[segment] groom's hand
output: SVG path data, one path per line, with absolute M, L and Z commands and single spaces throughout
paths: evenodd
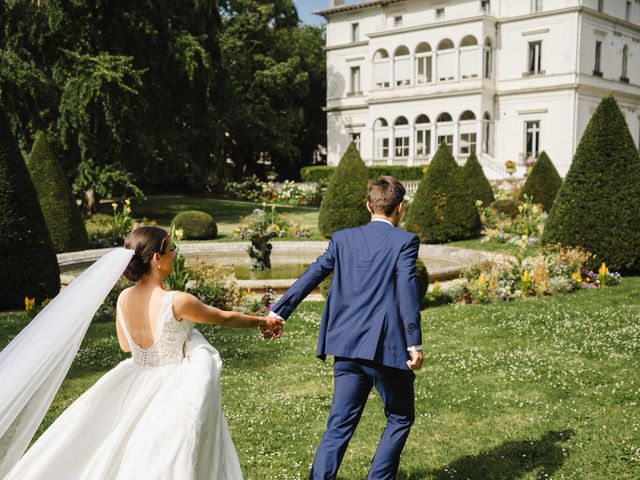
M 411 350 L 409 351 L 411 358 L 407 363 L 408 367 L 412 370 L 418 370 L 422 368 L 424 358 L 422 350 Z

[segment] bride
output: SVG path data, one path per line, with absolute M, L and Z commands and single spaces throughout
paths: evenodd
M 163 290 L 163 278 L 171 273 L 175 253 L 171 238 L 165 230 L 157 227 L 141 227 L 130 233 L 125 242 L 130 259 L 123 274 L 136 284 L 123 291 L 117 300 L 116 329 L 120 348 L 133 354 L 106 374 L 62 413 L 15 465 L 11 466 L 4 480 L 43 479 L 51 480 L 98 479 L 234 480 L 243 478 L 239 463 L 222 410 L 219 380 L 222 363 L 219 354 L 193 327 L 195 322 L 242 328 L 258 327 L 265 331 L 276 330 L 280 322 L 272 318 L 264 318 L 221 310 L 206 305 L 190 294 Z M 0 467 L 5 454 L 17 443 L 15 431 L 23 418 L 36 416 L 26 405 L 4 434 L 0 428 Z M 74 283 L 92 283 L 79 277 Z M 0 367 L 6 358 L 0 353 Z M 4 411 L 0 396 L 0 415 Z M 38 393 L 47 388 L 38 386 Z M 0 369 L 0 381 L 4 372 Z

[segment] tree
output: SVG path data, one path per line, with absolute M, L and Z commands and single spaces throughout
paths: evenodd
M 298 177 L 299 168 L 311 159 L 312 153 L 326 138 L 326 116 L 322 110 L 325 98 L 326 84 L 324 49 L 324 29 L 317 27 L 301 26 L 292 0 L 226 0 L 221 3 L 223 23 L 223 32 L 220 38 L 223 61 L 228 77 L 224 123 L 228 136 L 225 151 L 235 164 L 235 176 L 240 177 L 255 174 L 262 176 L 266 173 L 261 168 L 262 160 L 269 159 L 284 179 Z
M 80 164 L 92 162 L 98 170 L 115 163 L 118 171 L 131 172 L 153 185 L 184 185 L 188 187 L 202 186 L 209 174 L 224 165 L 221 152 L 224 133 L 221 120 L 224 97 L 223 73 L 217 39 L 220 29 L 219 9 L 216 0 L 198 0 L 183 2 L 143 0 L 125 3 L 54 0 L 43 2 L 17 0 L 13 2 L 2 2 L 4 10 L 0 35 L 0 98 L 9 109 L 23 151 L 30 151 L 32 133 L 38 129 L 47 130 L 66 172 L 71 171 Z
M 478 212 L 473 199 L 468 194 L 457 165 L 448 146 L 443 142 L 430 164 L 419 185 L 407 215 L 406 224 L 407 230 L 417 234 L 423 243 L 443 243 L 451 241 L 476 237 L 479 235 L 481 224 Z
M 318 226 L 322 235 L 329 239 L 335 231 L 347 228 L 363 225 L 370 221 L 370 214 L 366 208 L 366 204 L 368 192 L 368 171 L 355 145 L 351 143 L 329 181 L 327 190 L 322 200 L 319 215 Z
M 495 200 L 492 187 L 485 175 L 483 169 L 478 160 L 475 152 L 472 152 L 467 159 L 467 160 L 461 171 L 462 177 L 467 190 L 474 201 L 478 200 L 482 201 L 484 205 L 488 206 Z
M 592 117 L 577 148 L 573 161 L 550 212 L 543 234 L 543 242 L 549 244 L 560 243 L 566 246 L 578 246 L 596 255 L 596 262 L 604 261 L 610 269 L 618 270 L 624 273 L 640 273 L 640 157 L 623 116 L 613 96 L 604 98 Z
M 35 297 L 38 302 L 57 294 L 60 284 L 58 264 L 53 245 L 37 197 L 36 192 L 9 125 L 4 109 L 0 105 L 0 248 L 3 253 L 2 266 L 0 273 L 0 309 L 16 308 L 24 305 L 24 297 Z
M 526 194 L 535 204 L 541 204 L 546 212 L 550 211 L 557 194 L 562 184 L 562 179 L 547 154 L 543 151 L 539 156 L 532 169 L 531 172 L 520 193 L 521 200 Z
M 37 132 L 32 150 L 27 163 L 31 178 L 37 193 L 39 202 L 56 252 L 64 252 L 88 249 L 88 237 L 84 223 L 67 179 L 62 170 L 43 132 Z

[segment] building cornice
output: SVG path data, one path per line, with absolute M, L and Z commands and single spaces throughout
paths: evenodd
M 376 38 L 398 34 L 408 33 L 417 31 L 421 31 L 443 27 L 488 20 L 491 23 L 498 23 L 498 19 L 496 17 L 489 15 L 479 15 L 472 17 L 466 17 L 448 20 L 438 21 L 433 23 L 390 29 L 377 32 L 373 32 L 366 35 L 370 38 Z
M 314 12 L 316 15 L 325 17 L 336 14 L 346 12 L 369 8 L 378 7 L 376 6 L 384 7 L 393 4 L 403 2 L 408 0 L 374 0 L 372 1 L 349 5 L 343 5 L 321 10 Z
M 352 42 L 341 44 L 334 45 L 325 47 L 325 52 L 344 49 L 349 48 L 353 48 L 361 46 L 366 46 L 370 43 L 369 42 L 368 40 L 363 40 L 356 42 Z

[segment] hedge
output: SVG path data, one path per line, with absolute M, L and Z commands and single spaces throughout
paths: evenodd
M 217 225 L 212 216 L 204 212 L 195 210 L 182 212 L 176 215 L 172 221 L 172 226 L 183 231 L 183 238 L 187 240 L 210 240 L 216 238 L 218 231 Z
M 596 256 L 596 264 L 604 261 L 611 270 L 634 274 L 640 273 L 640 155 L 630 133 L 623 115 L 612 95 L 603 99 L 590 121 L 577 148 L 573 161 L 554 203 L 546 223 L 542 241 L 547 244 L 561 243 L 566 246 L 582 247 Z
M 371 216 L 366 206 L 369 176 L 365 165 L 361 158 L 359 152 L 352 142 L 329 180 L 327 190 L 322 200 L 319 213 L 318 224 L 321 234 L 329 239 L 335 231 L 367 224 L 370 220 Z
M 383 175 L 387 175 L 392 176 L 399 180 L 420 180 L 423 175 L 423 171 L 424 167 L 417 166 L 413 167 L 397 166 L 367 166 L 368 174 L 368 179 L 375 179 Z M 305 167 L 300 170 L 300 174 L 303 181 L 308 182 L 317 182 L 328 181 L 336 168 L 332 166 L 314 166 L 310 167 Z
M 31 178 L 37 193 L 39 202 L 43 212 L 56 252 L 64 252 L 88 249 L 88 236 L 81 213 L 72 194 L 70 185 L 43 132 L 38 132 L 29 157 L 27 163 Z
M 462 177 L 468 191 L 474 201 L 479 200 L 483 202 L 483 205 L 489 205 L 495 200 L 492 187 L 485 175 L 484 171 L 477 158 L 475 152 L 472 152 L 469 156 L 461 171 Z
M 541 204 L 547 213 L 551 210 L 553 203 L 562 184 L 562 179 L 547 154 L 543 151 L 539 156 L 532 169 L 520 193 L 521 201 L 526 194 L 535 204 Z
M 59 269 L 55 252 L 34 187 L 12 132 L 4 109 L 0 106 L 0 249 L 2 256 L 0 275 L 0 310 L 18 308 L 24 308 L 25 297 L 35 298 L 38 303 L 57 294 L 60 286 Z

